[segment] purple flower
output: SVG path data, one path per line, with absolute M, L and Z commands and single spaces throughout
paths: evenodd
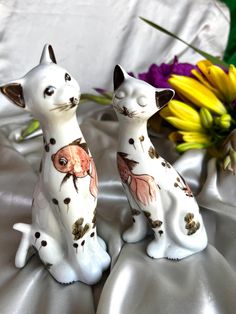
M 169 64 L 163 63 L 159 66 L 155 64 L 152 64 L 149 69 L 148 72 L 144 73 L 139 73 L 138 78 L 147 82 L 155 87 L 164 88 L 171 88 L 170 84 L 168 82 L 169 77 L 173 74 L 192 77 L 191 70 L 195 68 L 197 68 L 193 65 L 188 63 L 178 63 L 178 60 L 176 56 L 173 61 L 173 63 Z

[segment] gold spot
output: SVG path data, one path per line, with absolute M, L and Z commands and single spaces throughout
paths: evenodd
M 193 213 L 190 213 L 186 214 L 186 215 L 184 219 L 186 223 L 185 228 L 186 230 L 187 228 L 188 232 L 187 234 L 190 235 L 194 234 L 200 227 L 200 223 L 193 220 L 194 216 L 194 214 Z
M 83 218 L 80 218 L 73 224 L 72 229 L 72 233 L 74 236 L 74 240 L 78 240 L 83 237 L 85 233 L 89 230 L 90 226 L 89 224 L 85 224 L 84 228 L 82 225 L 84 220 Z
M 184 219 L 188 224 L 194 217 L 194 214 L 193 213 L 190 213 L 186 214 L 186 215 Z
M 159 156 L 154 147 L 150 146 L 149 150 L 148 151 L 149 156 L 153 159 L 155 158 L 159 158 Z

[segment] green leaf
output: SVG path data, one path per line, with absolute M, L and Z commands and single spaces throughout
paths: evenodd
M 158 25 L 153 22 L 142 17 L 139 18 L 156 29 L 180 41 L 186 45 L 191 48 L 205 58 L 213 63 L 213 64 L 222 66 L 228 69 L 229 65 L 225 62 L 214 56 L 199 49 L 188 43 L 174 34 L 162 27 Z
M 81 97 L 81 101 L 92 101 L 99 104 L 104 105 L 110 105 L 112 102 L 112 97 L 109 98 L 106 94 L 106 96 L 89 94 L 82 94 Z
M 30 121 L 27 126 L 22 132 L 20 138 L 20 140 L 23 140 L 24 139 L 36 131 L 40 128 L 40 125 L 38 120 L 33 119 L 33 120 Z

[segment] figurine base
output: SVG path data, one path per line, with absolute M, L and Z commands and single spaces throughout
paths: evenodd
M 61 284 L 67 285 L 79 281 L 91 285 L 96 283 L 101 279 L 103 271 L 109 267 L 110 263 L 110 258 L 106 250 L 106 244 L 100 237 L 96 236 L 96 238 L 87 237 L 85 246 L 76 248 L 74 254 L 70 254 L 69 257 L 63 255 L 63 250 L 58 245 L 56 241 L 44 233 L 43 241 L 35 240 L 35 231 L 33 226 L 27 224 L 19 223 L 13 226 L 14 229 L 22 232 L 22 238 L 16 255 L 15 262 L 16 267 L 21 268 L 26 266 L 28 253 L 31 247 L 34 247 L 43 263 L 54 279 Z

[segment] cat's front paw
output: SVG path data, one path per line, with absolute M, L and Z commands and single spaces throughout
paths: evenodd
M 91 235 L 82 241 L 83 246 L 79 245 L 75 247 L 77 265 L 76 267 L 78 275 L 80 279 L 79 280 L 89 285 L 97 283 L 100 279 L 104 270 L 108 268 L 110 264 L 110 257 L 106 251 L 106 244 L 101 238 L 96 236 L 94 232 L 92 232 Z
M 153 239 L 155 240 L 151 241 L 147 247 L 146 251 L 147 253 L 150 257 L 155 259 L 164 258 L 166 257 L 166 247 L 164 241 L 157 239 Z
M 128 243 L 134 243 L 140 241 L 145 238 L 146 234 L 147 236 L 148 228 L 146 218 L 141 214 L 133 217 L 133 222 L 132 226 L 125 231 L 122 236 L 123 240 Z

